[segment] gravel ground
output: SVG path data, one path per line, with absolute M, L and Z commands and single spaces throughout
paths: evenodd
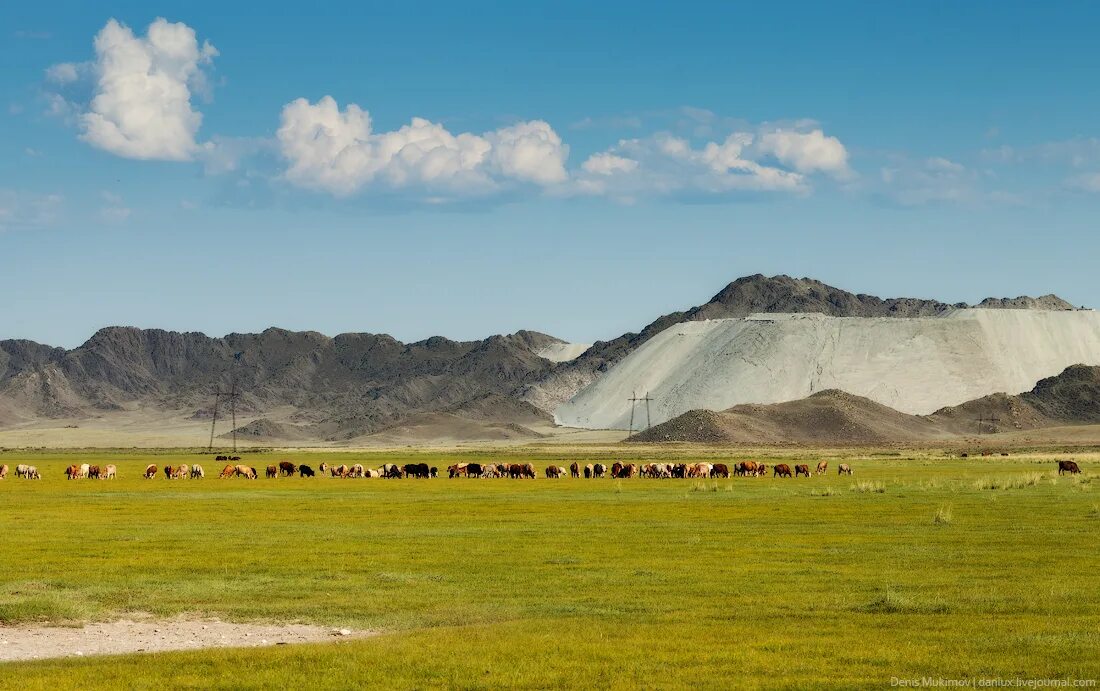
M 299 624 L 281 625 L 228 623 L 217 620 L 192 620 L 188 619 L 156 620 L 137 617 L 114 622 L 88 624 L 80 628 L 49 626 L 0 626 L 0 662 L 66 657 L 198 649 L 213 647 L 254 647 L 341 640 L 371 636 L 376 632 L 351 630 Z

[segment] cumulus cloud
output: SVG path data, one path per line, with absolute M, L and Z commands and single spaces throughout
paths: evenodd
M 606 152 L 593 154 L 582 164 L 582 168 L 585 172 L 598 175 L 610 175 L 620 172 L 630 173 L 638 168 L 638 161 Z
M 807 175 L 791 168 L 764 164 L 757 160 L 761 153 L 756 146 L 757 136 L 749 132 L 733 132 L 724 138 L 695 145 L 688 139 L 667 133 L 659 133 L 650 137 L 621 140 L 608 150 L 594 154 L 585 161 L 576 177 L 574 190 L 583 194 L 607 195 L 626 202 L 650 195 L 677 196 L 716 195 L 777 192 L 804 193 L 810 189 Z
M 512 180 L 547 185 L 563 182 L 568 177 L 564 166 L 568 150 L 554 130 L 544 121 L 524 122 L 481 135 L 469 133 L 453 134 L 441 125 L 419 117 L 395 131 L 374 132 L 369 113 L 353 103 L 341 110 L 335 99 L 327 95 L 314 104 L 302 97 L 284 106 L 277 138 L 281 153 L 288 163 L 284 178 L 297 185 L 345 196 L 377 183 L 396 189 L 416 185 L 455 191 L 482 192 L 497 188 L 503 182 Z
M 825 135 L 820 128 L 807 132 L 777 130 L 760 135 L 757 147 L 762 153 L 773 156 L 781 163 L 789 166 L 802 173 L 824 172 L 837 177 L 848 177 L 850 173 L 848 166 L 848 152 L 838 138 Z
M 192 93 L 205 88 L 205 69 L 219 52 L 208 42 L 199 44 L 194 30 L 185 24 L 158 18 L 148 28 L 145 37 L 136 36 L 130 28 L 111 18 L 94 39 L 95 59 L 85 66 L 72 63 L 62 63 L 47 69 L 47 80 L 62 86 L 76 82 L 86 70 L 93 80 L 91 99 L 86 103 L 72 103 L 54 93 L 50 98 L 50 111 L 64 116 L 75 110 L 75 119 L 83 140 L 96 147 L 126 158 L 185 161 L 193 159 L 200 148 L 195 139 L 203 117 L 191 104 Z

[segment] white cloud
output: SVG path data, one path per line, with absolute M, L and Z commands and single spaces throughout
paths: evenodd
M 277 138 L 281 153 L 288 163 L 284 178 L 297 185 L 346 196 L 374 183 L 394 188 L 417 186 L 476 193 L 496 189 L 502 181 L 515 180 L 550 185 L 566 180 L 564 163 L 568 151 L 557 134 L 545 121 L 523 122 L 482 135 L 467 133 L 453 134 L 440 124 L 416 117 L 409 124 L 390 132 L 373 132 L 370 114 L 353 103 L 341 110 L 335 99 L 326 95 L 315 104 L 300 98 L 284 106 Z
M 582 165 L 582 169 L 586 172 L 599 175 L 609 175 L 619 172 L 630 172 L 638 168 L 638 161 L 606 152 L 591 155 Z
M 56 94 L 50 95 L 50 112 L 67 116 L 72 108 L 77 110 L 76 120 L 83 140 L 96 147 L 126 158 L 166 160 L 191 160 L 200 148 L 195 139 L 203 116 L 191 106 L 192 91 L 204 89 L 205 69 L 218 53 L 210 43 L 199 44 L 193 29 L 182 23 L 172 23 L 158 17 L 148 28 L 145 37 L 135 36 L 131 29 L 111 18 L 94 39 L 95 58 L 87 67 L 94 80 L 92 99 L 87 104 L 72 104 Z M 62 85 L 77 81 L 84 66 L 61 62 L 47 70 L 47 79 Z
M 762 153 L 773 156 L 781 163 L 792 167 L 802 173 L 824 172 L 839 177 L 847 177 L 851 174 L 848 165 L 848 152 L 838 138 L 825 135 L 820 128 L 807 132 L 780 130 L 763 133 L 759 138 L 757 146 Z
M 573 190 L 582 194 L 606 195 L 626 202 L 651 195 L 670 196 L 723 195 L 735 193 L 785 192 L 804 193 L 810 189 L 806 176 L 796 171 L 762 164 L 753 159 L 755 135 L 745 132 L 734 132 L 724 139 L 707 142 L 698 148 L 686 139 L 663 132 L 646 138 L 622 140 L 608 150 L 593 155 L 584 162 L 574 181 Z
M 564 182 L 568 177 L 564 165 L 568 152 L 568 147 L 564 146 L 560 137 L 544 120 L 522 122 L 485 135 L 492 145 L 492 159 L 496 167 L 502 175 L 543 185 L 548 185 Z
M 48 81 L 62 85 L 68 84 L 77 81 L 80 76 L 78 70 L 78 65 L 74 63 L 60 63 L 49 67 L 46 71 L 46 77 Z
M 54 222 L 61 209 L 64 199 L 58 194 L 39 194 L 9 189 L 0 189 L 0 232 L 11 230 L 42 227 Z

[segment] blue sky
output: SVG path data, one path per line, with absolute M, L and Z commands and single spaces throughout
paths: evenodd
M 103 325 L 122 324 L 221 334 L 276 326 L 325 332 L 372 331 L 412 340 L 438 334 L 462 340 L 529 327 L 580 342 L 611 338 L 668 311 L 701 303 L 735 277 L 756 272 L 811 276 L 857 292 L 974 301 L 990 295 L 1057 293 L 1078 304 L 1100 304 L 1094 265 L 1100 254 L 1100 52 L 1094 48 L 1100 9 L 1095 3 L 790 3 L 771 5 L 610 3 L 428 3 L 405 6 L 272 3 L 261 13 L 234 2 L 5 3 L 0 13 L 0 338 L 28 338 L 72 348 Z

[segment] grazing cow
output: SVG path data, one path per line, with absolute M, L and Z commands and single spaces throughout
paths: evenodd
M 307 465 L 302 465 L 298 467 L 298 471 L 301 477 L 314 477 L 315 473 L 311 467 Z
M 710 474 L 711 478 L 730 478 L 730 472 L 728 466 L 724 464 L 715 464 L 711 469 Z
M 777 464 L 774 468 L 774 472 L 773 477 L 792 477 L 792 472 L 790 466 L 786 464 Z
M 257 474 L 254 468 L 243 465 L 232 466 L 232 473 L 238 477 L 244 477 L 247 479 L 257 479 Z
M 395 478 L 402 478 L 402 472 L 400 467 L 394 464 L 384 464 L 382 467 L 382 477 L 390 479 Z
M 580 470 L 578 462 L 573 462 L 570 466 L 570 478 L 580 478 Z
M 298 469 L 296 465 L 292 462 L 287 460 L 279 462 L 278 466 L 281 473 L 285 474 L 288 477 L 294 476 Z
M 601 463 L 596 463 L 593 468 L 593 476 L 596 478 L 602 478 L 606 476 L 607 470 L 607 466 Z
M 466 473 L 468 477 L 481 477 L 485 471 L 485 469 L 480 463 L 470 463 L 466 465 Z
M 157 473 L 157 466 L 154 464 L 149 464 L 145 470 L 143 477 L 146 479 L 151 479 L 155 477 Z
M 590 479 L 593 477 L 594 467 L 592 464 L 587 464 L 584 468 L 584 476 L 586 479 Z
M 828 463 L 826 460 L 822 460 L 817 464 L 815 474 L 822 475 L 826 474 Z
M 504 466 L 496 464 L 487 464 L 480 467 L 480 475 L 475 472 L 476 468 L 468 468 L 468 474 L 470 477 L 493 478 L 500 478 L 504 476 L 505 470 Z M 469 464 L 472 466 L 476 466 L 479 464 Z
M 460 464 L 455 464 L 448 467 L 448 474 L 449 478 L 453 478 L 463 476 L 468 476 L 468 464 L 464 463 L 458 463 Z
M 838 475 L 852 475 L 852 470 L 849 464 L 843 463 L 838 466 Z
M 349 474 L 349 468 L 345 463 L 338 466 L 329 466 L 329 472 L 331 477 L 336 478 L 346 478 Z
M 258 477 L 258 473 L 256 468 L 255 467 L 251 467 L 249 468 L 250 472 L 249 479 L 257 479 Z
M 100 478 L 103 479 L 115 479 L 117 474 L 117 469 L 115 465 L 110 464 L 103 467 L 101 471 Z
M 795 466 L 795 478 L 801 475 L 805 475 L 806 477 L 810 477 L 810 472 L 808 464 L 800 464 Z
M 361 478 L 365 477 L 365 472 L 364 467 L 360 464 L 353 464 L 349 470 L 349 476 L 355 478 Z
M 550 465 L 545 470 L 545 474 L 546 478 L 551 479 L 556 479 L 560 477 L 559 470 L 558 466 Z
M 226 465 L 220 475 L 220 479 L 225 479 L 229 478 L 233 476 L 236 469 L 234 465 Z
M 625 465 L 617 462 L 613 467 L 612 472 L 612 478 L 633 478 L 637 473 L 638 465 L 632 464 Z
M 192 479 L 205 479 L 204 471 L 201 465 L 195 464 L 191 469 L 190 475 Z
M 16 477 L 20 478 L 25 477 L 28 470 L 30 466 L 23 464 L 18 464 L 16 468 Z
M 183 464 L 174 469 L 174 477 L 181 479 L 187 479 L 190 475 L 190 469 L 187 464 Z
M 38 470 L 35 466 L 27 466 L 26 472 L 24 477 L 27 479 L 41 479 L 41 476 Z
M 278 467 L 275 465 L 268 465 L 265 470 L 265 474 L 267 479 L 276 478 L 278 475 Z
M 9 470 L 9 466 L 5 464 L 0 465 L 0 479 L 5 479 L 7 475 Z
M 422 479 L 430 477 L 430 467 L 425 463 L 415 463 L 411 464 L 406 464 L 403 469 L 405 477 L 423 478 Z
M 757 462 L 749 460 L 751 461 L 744 461 L 736 465 L 738 475 L 743 476 L 748 476 L 758 474 L 760 465 Z
M 225 455 L 217 455 L 215 459 L 216 463 L 217 462 L 229 461 L 229 457 Z
M 172 479 L 173 475 L 173 469 L 171 465 L 166 465 L 163 469 L 166 479 Z
M 378 478 L 382 477 L 381 471 L 373 469 L 366 469 L 364 472 L 364 478 Z
M 65 473 L 68 480 L 76 479 L 80 477 L 80 470 L 79 465 L 71 465 L 66 468 Z
M 761 463 L 757 465 L 755 476 L 765 477 L 767 476 L 768 466 L 765 464 Z
M 1061 475 L 1066 472 L 1073 474 L 1077 474 L 1081 472 L 1077 463 L 1072 460 L 1060 460 L 1058 463 L 1058 473 Z
M 429 475 L 430 478 L 437 478 L 438 476 L 438 468 L 434 466 L 430 468 Z

